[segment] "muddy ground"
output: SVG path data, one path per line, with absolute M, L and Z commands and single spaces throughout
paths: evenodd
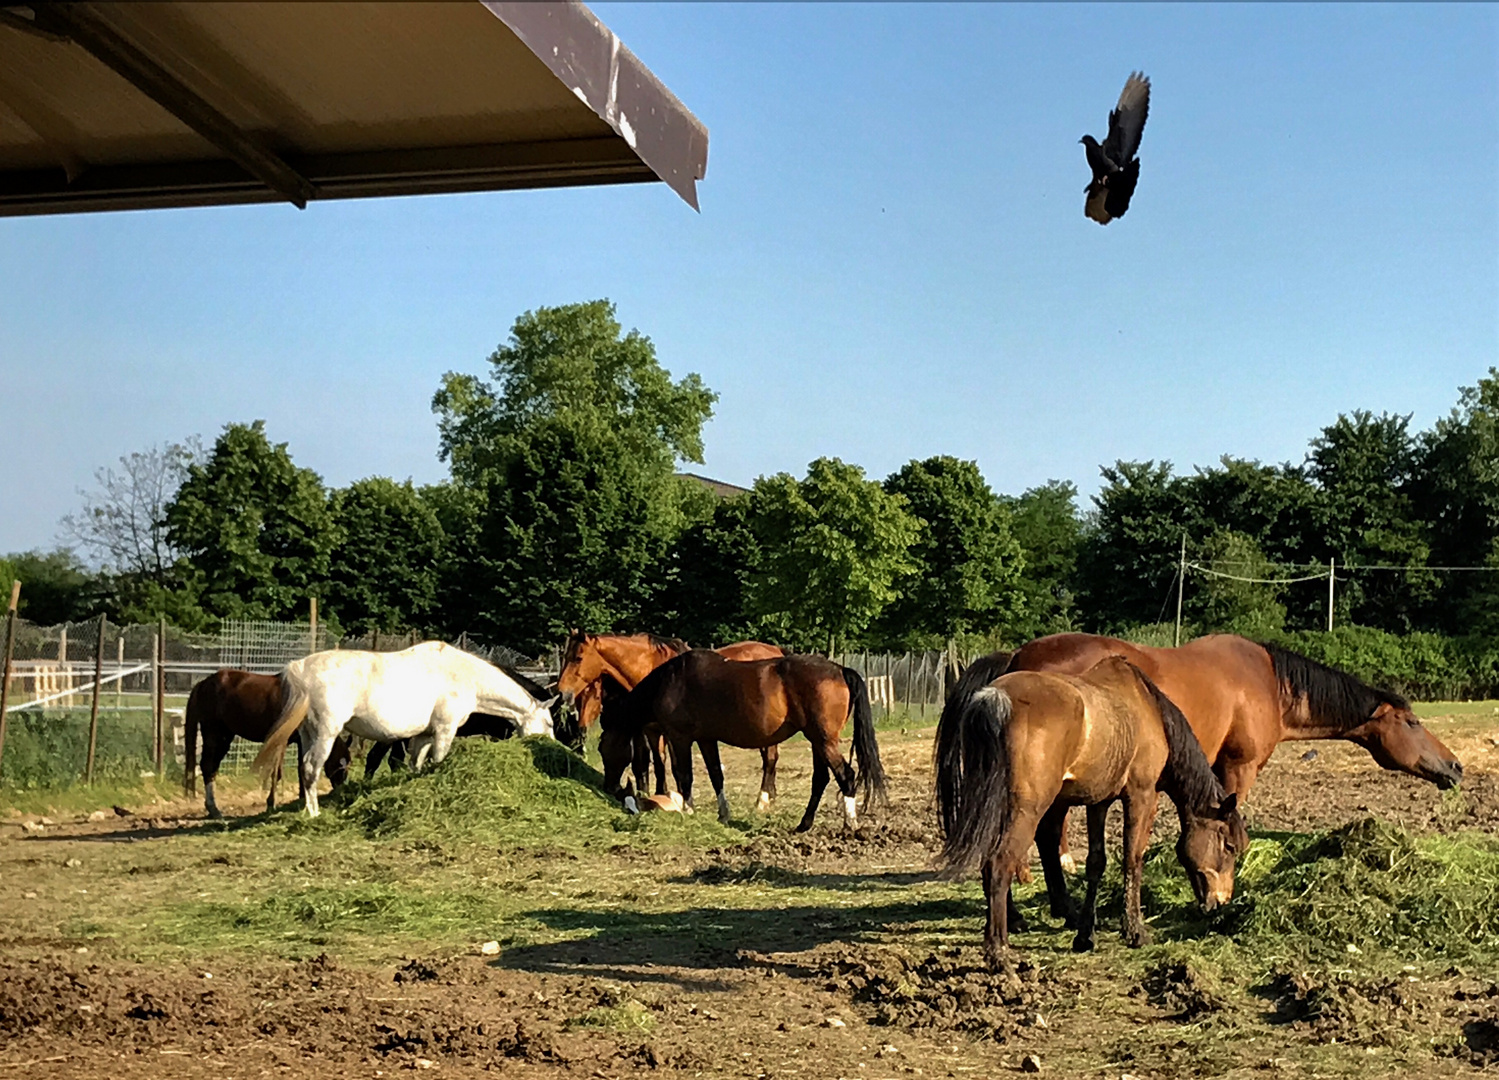
M 184 802 L 134 807 L 130 815 L 0 830 L 0 1077 L 376 1077 L 417 1072 L 609 1079 L 631 1075 L 781 1077 L 965 1077 L 1034 1070 L 1056 1076 L 1465 1075 L 1499 1063 L 1499 973 L 1451 968 L 1406 974 L 1305 976 L 1290 956 L 1245 999 L 1169 947 L 1128 971 L 1115 934 L 1092 956 L 1073 960 L 1060 933 L 1023 935 L 1019 981 L 1007 981 L 982 966 L 977 889 L 938 887 L 930 873 L 935 837 L 929 803 L 931 729 L 881 734 L 893 787 L 891 809 L 849 837 L 830 805 L 807 837 L 772 829 L 742 843 L 644 853 L 621 844 L 581 867 L 576 855 L 543 851 L 503 859 L 502 887 L 534 896 L 526 917 L 557 932 L 506 937 L 498 955 L 484 955 L 478 941 L 334 940 L 322 954 L 290 958 L 297 948 L 162 946 L 156 915 L 198 888 L 230 888 L 250 870 L 203 832 L 200 809 Z M 1420 832 L 1499 828 L 1499 722 L 1468 716 L 1436 729 L 1468 765 L 1463 800 L 1445 803 L 1431 786 L 1380 771 L 1360 749 L 1339 744 L 1289 744 L 1278 751 L 1249 800 L 1256 833 L 1335 827 L 1374 814 Z M 805 745 L 793 744 L 782 757 L 781 794 L 792 820 L 808 787 Z M 759 760 L 732 751 L 724 755 L 736 807 L 749 807 Z M 591 907 L 590 871 L 632 890 Z M 229 807 L 249 814 L 258 797 L 244 788 Z M 309 858 L 302 885 L 334 872 Z

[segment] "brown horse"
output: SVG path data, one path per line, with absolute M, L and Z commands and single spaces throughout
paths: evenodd
M 185 737 L 184 791 L 190 796 L 196 793 L 197 749 L 200 729 L 204 740 L 201 767 L 204 783 L 206 811 L 214 819 L 222 816 L 214 797 L 214 784 L 219 767 L 235 736 L 256 742 L 264 742 L 282 713 L 284 701 L 283 685 L 279 675 L 263 675 L 235 669 L 222 669 L 195 684 L 189 696 L 184 715 Z M 350 740 L 339 738 L 323 769 L 335 788 L 346 780 L 350 764 Z M 266 811 L 274 810 L 276 785 L 281 775 L 279 766 L 270 781 Z
M 1184 716 L 1135 666 L 1117 657 L 1107 657 L 1080 676 L 1024 671 L 1006 674 L 969 694 L 961 711 L 945 712 L 938 726 L 936 750 L 937 796 L 948 872 L 955 874 L 981 862 L 988 910 L 984 947 L 992 965 L 1008 964 L 1012 880 L 1025 864 L 1030 846 L 1040 830 L 1042 850 L 1069 805 L 1086 805 L 1089 825 L 1088 889 L 1073 948 L 1078 952 L 1093 948 L 1098 888 L 1106 865 L 1104 829 L 1109 807 L 1118 798 L 1124 803 L 1125 942 L 1134 948 L 1150 940 L 1141 912 L 1140 892 L 1144 858 L 1156 812 L 1158 791 L 1165 790 L 1176 804 L 1182 827 L 1176 852 L 1205 911 L 1232 897 L 1235 855 L 1248 845 L 1236 795 L 1225 793 Z M 1048 882 L 1067 892 L 1060 868 L 1047 864 Z
M 681 795 L 690 807 L 692 790 L 691 745 L 697 742 L 716 793 L 720 821 L 728 822 L 729 813 L 717 743 L 752 749 L 773 748 L 801 730 L 811 743 L 814 763 L 811 798 L 797 831 L 810 829 L 831 772 L 839 785 L 849 828 L 856 828 L 855 790 L 862 786 L 866 802 L 885 799 L 885 784 L 865 682 L 859 673 L 816 656 L 793 656 L 756 661 L 732 662 L 713 650 L 692 650 L 657 667 L 628 694 L 605 703 L 600 744 L 607 789 L 617 792 L 625 768 L 631 763 L 634 740 L 650 725 L 657 725 L 672 747 L 673 768 Z M 844 760 L 839 748 L 839 733 L 851 714 L 853 718 L 852 756 L 858 767 Z
M 596 635 L 574 630 L 568 640 L 556 689 L 578 709 L 581 726 L 586 731 L 601 712 L 606 691 L 615 688 L 628 692 L 664 662 L 691 649 L 684 640 L 651 634 L 619 635 Z M 644 752 L 647 748 L 657 776 L 656 794 L 666 794 L 666 780 L 661 737 L 651 738 L 652 732 L 642 732 L 642 746 L 637 747 L 634 757 L 637 788 L 643 791 L 647 780 Z M 786 654 L 780 647 L 756 641 L 743 641 L 713 650 L 731 661 L 750 661 L 780 658 Z M 776 795 L 777 746 L 762 749 L 762 782 L 758 807 L 765 809 Z
M 1182 710 L 1226 790 L 1244 799 L 1276 746 L 1283 741 L 1334 738 L 1359 743 L 1383 768 L 1406 772 L 1449 789 L 1462 778 L 1462 765 L 1449 750 L 1418 721 L 1405 699 L 1280 647 L 1229 635 L 1210 635 L 1176 648 L 1145 647 L 1107 636 L 1059 634 L 1032 640 L 1014 653 L 980 658 L 958 682 L 942 715 L 965 708 L 967 698 L 1002 672 L 1026 670 L 1078 674 L 1107 656 L 1122 656 L 1141 670 Z M 1043 864 L 1057 857 L 1057 848 L 1039 845 Z M 1067 907 L 1052 889 L 1053 912 L 1060 915 Z

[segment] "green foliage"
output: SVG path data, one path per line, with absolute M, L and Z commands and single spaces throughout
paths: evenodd
M 305 610 L 308 598 L 328 577 L 331 553 L 339 537 L 320 478 L 313 471 L 294 466 L 285 444 L 271 444 L 265 436 L 263 420 L 250 425 L 228 424 L 205 462 L 193 464 L 166 513 L 169 541 L 184 553 L 190 565 L 189 583 L 203 609 L 212 616 L 244 618 L 289 618 Z
M 750 497 L 750 523 L 763 554 L 751 583 L 749 603 L 751 613 L 781 627 L 781 640 L 802 648 L 820 648 L 857 639 L 896 596 L 896 582 L 916 568 L 908 552 L 919 536 L 920 524 L 907 510 L 905 499 L 866 479 L 862 469 L 835 459 L 821 458 L 811 463 L 806 478 L 800 482 L 785 473 L 757 480 Z
M 1019 545 L 1024 570 L 1015 585 L 1019 591 L 1019 615 L 1009 627 L 1012 641 L 1019 642 L 1046 634 L 1075 630 L 1074 595 L 1077 561 L 1085 530 L 1076 504 L 1077 488 L 1070 482 L 1051 480 L 1016 497 L 1001 497 L 1010 512 L 1010 532 Z
M 33 551 L 9 555 L 4 561 L 10 573 L 0 605 L 9 604 L 10 582 L 19 579 L 22 583 L 18 610 L 21 617 L 41 626 L 86 619 L 100 609 L 103 595 L 102 583 L 87 570 L 70 549 L 60 548 L 50 552 Z
M 655 608 L 670 545 L 683 528 L 711 512 L 711 497 L 674 475 L 676 462 L 701 458 L 701 431 L 716 397 L 692 374 L 674 383 L 658 362 L 651 341 L 636 331 L 623 334 L 610 303 L 599 301 L 527 312 L 516 321 L 508 344 L 491 355 L 492 382 L 450 373 L 435 397 L 443 456 L 450 462 L 455 482 L 482 493 L 475 516 L 479 555 L 469 586 L 478 596 L 474 628 L 521 649 L 534 650 L 551 644 L 572 625 L 598 630 L 628 629 Z
M 0 786 L 12 790 L 61 792 L 83 783 L 87 756 L 89 720 L 88 709 L 49 709 L 12 712 L 8 717 L 3 761 L 0 765 Z M 141 771 L 152 769 L 154 741 L 150 714 L 101 710 L 94 773 L 99 783 L 138 783 Z
M 402 484 L 383 478 L 370 478 L 333 492 L 329 507 L 338 529 L 338 542 L 331 554 L 326 600 L 345 630 L 361 635 L 376 631 L 387 632 L 430 625 L 436 612 L 440 574 L 445 554 L 445 535 L 436 513 L 409 481 Z
M 1199 627 L 1210 628 L 1212 632 L 1233 633 L 1259 640 L 1280 633 L 1285 626 L 1286 609 L 1279 599 L 1285 587 L 1237 580 L 1241 578 L 1273 580 L 1281 574 L 1269 561 L 1253 538 L 1230 530 L 1219 530 L 1195 551 L 1188 552 L 1194 560 L 1232 577 L 1224 577 L 1191 573 L 1183 599 L 1184 619 Z
M 772 636 L 774 632 L 748 614 L 748 597 L 753 573 L 760 563 L 760 545 L 749 523 L 750 500 L 745 495 L 717 501 L 710 517 L 688 527 L 674 540 L 670 555 L 672 576 L 659 600 L 661 624 L 693 644 L 715 647 L 741 640 Z
M 887 639 L 915 644 L 934 639 L 940 643 L 964 634 L 987 632 L 1019 620 L 1023 609 L 1019 584 L 1026 562 L 1011 532 L 1009 509 L 997 499 L 974 462 L 941 456 L 910 462 L 885 480 L 884 491 L 904 498 L 908 510 L 922 525 L 909 554 L 915 568 L 897 581 L 898 595 L 881 616 Z
M 1175 581 L 1181 535 L 1195 524 L 1181 483 L 1173 477 L 1170 463 L 1121 462 L 1101 470 L 1107 483 L 1095 498 L 1097 509 L 1095 525 L 1080 547 L 1077 568 L 1080 612 L 1086 625 L 1098 633 L 1136 623 L 1152 622 L 1161 617 Z

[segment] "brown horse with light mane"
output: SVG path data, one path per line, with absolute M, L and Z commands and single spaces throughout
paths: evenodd
M 792 656 L 756 661 L 732 662 L 713 650 L 692 650 L 666 662 L 646 676 L 631 693 L 605 701 L 599 749 L 604 765 L 606 789 L 617 792 L 639 734 L 654 724 L 672 745 L 672 764 L 681 795 L 690 807 L 692 792 L 691 745 L 697 742 L 716 793 L 720 820 L 728 822 L 729 812 L 718 753 L 718 742 L 748 749 L 771 749 L 801 730 L 811 745 L 814 764 L 811 799 L 797 831 L 809 830 L 831 773 L 844 797 L 845 815 L 850 828 L 856 827 L 855 792 L 862 785 L 866 804 L 885 798 L 885 782 L 865 683 L 860 673 L 816 656 Z M 852 763 L 844 759 L 839 748 L 839 733 L 851 715 L 853 720 Z
M 943 718 L 966 707 L 969 698 L 1003 672 L 1028 670 L 1080 674 L 1107 656 L 1121 656 L 1139 668 L 1183 712 L 1226 790 L 1244 799 L 1278 743 L 1291 740 L 1342 739 L 1362 745 L 1383 768 L 1409 773 L 1448 789 L 1461 781 L 1462 765 L 1450 751 L 1418 721 L 1405 699 L 1283 648 L 1231 635 L 1210 635 L 1176 648 L 1146 647 L 1103 635 L 1059 634 L 1033 640 L 1012 654 L 997 654 L 977 660 L 960 679 L 943 711 Z M 1047 874 L 1053 914 L 1063 915 L 1068 905 L 1053 886 L 1049 864 L 1058 859 L 1065 822 L 1058 821 L 1053 839 L 1045 829 L 1037 843 Z
M 1118 798 L 1124 803 L 1125 941 L 1135 947 L 1150 940 L 1141 911 L 1141 877 L 1160 790 L 1166 791 L 1176 805 L 1182 828 L 1176 852 L 1205 911 L 1232 897 L 1235 855 L 1248 844 L 1236 796 L 1224 792 L 1190 726 L 1171 701 L 1128 661 L 1107 656 L 1080 676 L 1017 670 L 969 692 L 962 711 L 944 711 L 936 738 L 937 797 L 944 840 L 943 857 L 951 874 L 981 863 L 988 910 L 984 946 L 991 964 L 1006 963 L 1012 905 L 1009 892 L 1040 826 L 1072 805 L 1087 805 L 1089 828 L 1088 891 L 1073 949 L 1093 949 L 1098 888 L 1106 865 L 1104 828 L 1109 806 Z
M 652 671 L 674 657 L 691 650 L 684 640 L 651 634 L 619 635 L 597 635 L 575 630 L 570 634 L 564 653 L 563 665 L 555 688 L 578 709 L 581 726 L 586 731 L 599 716 L 611 679 L 619 691 L 630 692 Z M 666 794 L 666 781 L 661 738 L 642 731 L 642 745 L 635 754 L 637 786 L 643 791 L 647 778 L 641 750 L 648 750 L 657 775 L 656 794 Z M 743 641 L 712 650 L 730 661 L 751 661 L 780 658 L 787 654 L 779 647 L 756 641 Z M 762 748 L 762 780 L 759 807 L 766 808 L 776 795 L 777 746 Z
M 196 794 L 197 752 L 200 730 L 203 742 L 201 769 L 204 781 L 205 805 L 210 818 L 222 817 L 215 800 L 214 785 L 218 770 L 235 736 L 263 744 L 283 712 L 284 694 L 281 677 L 224 668 L 197 683 L 190 693 L 184 714 L 185 742 L 184 793 Z M 338 739 L 323 769 L 335 788 L 347 778 L 350 764 L 350 740 Z M 278 766 L 270 781 L 266 810 L 274 810 L 276 786 L 281 774 Z

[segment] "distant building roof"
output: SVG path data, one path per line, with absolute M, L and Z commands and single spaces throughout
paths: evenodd
M 748 493 L 750 489 L 693 473 L 683 472 L 678 475 L 695 481 L 722 498 L 732 498 Z

